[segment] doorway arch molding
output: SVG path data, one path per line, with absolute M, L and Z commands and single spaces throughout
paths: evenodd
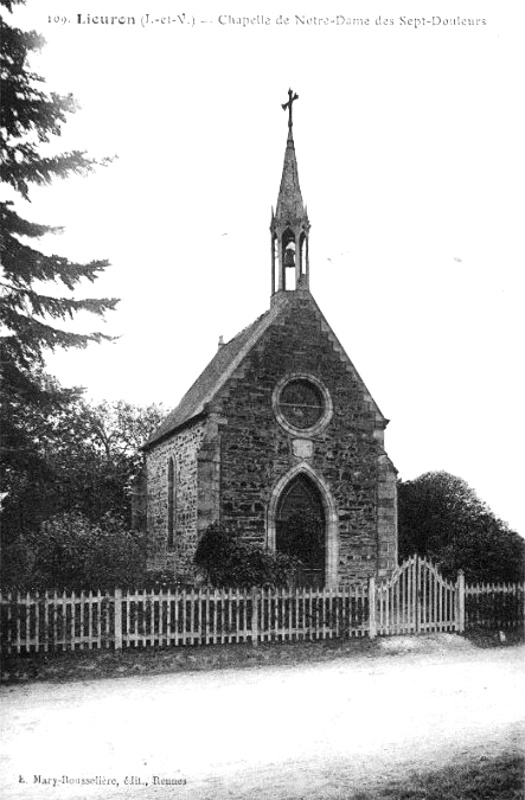
M 294 466 L 276 482 L 271 492 L 267 517 L 267 545 L 269 549 L 275 552 L 276 546 L 276 523 L 278 503 L 284 490 L 298 475 L 305 475 L 310 479 L 319 491 L 325 516 L 326 532 L 326 548 L 325 581 L 327 588 L 336 588 L 338 580 L 337 571 L 338 561 L 339 539 L 338 513 L 334 498 L 326 481 L 308 463 L 304 462 Z

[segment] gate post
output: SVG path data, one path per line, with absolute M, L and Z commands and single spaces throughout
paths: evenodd
M 370 639 L 376 638 L 377 634 L 376 604 L 376 589 L 375 576 L 370 576 L 368 584 L 369 612 L 369 635 Z
M 456 631 L 459 633 L 464 633 L 465 629 L 465 578 L 463 570 L 459 570 L 458 573 L 456 585 L 455 600 L 455 619 Z
M 252 605 L 251 624 L 251 642 L 253 647 L 258 647 L 258 600 L 259 594 L 256 588 L 253 588 L 251 594 Z
M 118 588 L 114 590 L 114 644 L 115 650 L 122 650 L 122 590 Z
M 416 581 L 414 598 L 415 604 L 415 616 L 414 614 L 415 622 L 415 631 L 418 635 L 421 631 L 422 607 L 422 567 L 421 558 L 416 555 L 415 562 L 415 581 Z

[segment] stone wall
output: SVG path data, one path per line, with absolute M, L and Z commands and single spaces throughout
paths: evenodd
M 379 578 L 388 576 L 397 565 L 398 559 L 397 514 L 397 474 L 389 458 L 385 455 L 379 457 L 379 467 L 378 498 L 377 502 L 378 512 L 378 568 L 377 573 Z
M 338 548 L 337 559 L 337 578 L 344 581 L 388 573 L 396 564 L 396 498 L 395 470 L 383 450 L 384 420 L 314 305 L 308 292 L 295 291 L 286 312 L 262 335 L 238 371 L 219 394 L 211 407 L 224 422 L 218 425 L 220 440 L 221 520 L 239 522 L 250 540 L 266 545 L 269 520 L 267 514 L 273 490 L 279 480 L 296 465 L 305 462 L 330 488 L 337 511 Z M 310 374 L 322 381 L 330 394 L 333 405 L 333 415 L 326 428 L 311 440 L 288 433 L 277 421 L 272 408 L 272 394 L 277 383 L 288 373 Z
M 148 452 L 147 465 L 149 568 L 173 570 L 178 580 L 194 580 L 193 558 L 200 533 L 213 521 L 235 522 L 244 530 L 247 539 L 264 546 L 272 546 L 276 500 L 287 480 L 286 476 L 306 470 L 324 496 L 330 552 L 327 558 L 327 581 L 333 583 L 388 575 L 397 564 L 397 505 L 396 472 L 383 447 L 385 421 L 354 368 L 321 315 L 308 291 L 294 291 L 284 309 L 254 344 L 245 359 L 206 408 L 206 417 L 175 433 Z M 327 424 L 312 435 L 294 433 L 279 422 L 272 399 L 277 385 L 289 374 L 307 375 L 321 382 L 330 396 L 331 416 Z M 171 456 L 176 460 L 176 500 L 174 548 L 168 548 L 168 463 Z
M 179 581 L 193 581 L 193 559 L 197 543 L 198 523 L 198 456 L 204 439 L 205 423 L 200 421 L 181 430 L 148 452 L 146 461 L 148 504 L 147 518 L 148 534 L 148 569 L 166 569 L 173 572 Z M 174 528 L 173 547 L 168 547 L 168 467 L 170 458 L 174 458 Z

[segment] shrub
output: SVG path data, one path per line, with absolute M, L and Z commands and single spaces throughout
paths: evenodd
M 93 523 L 80 512 L 65 512 L 55 515 L 42 523 L 38 532 L 26 534 L 24 543 L 25 555 L 24 564 L 18 564 L 19 572 L 11 576 L 8 588 L 24 590 L 38 589 L 77 590 L 111 590 L 117 587 L 133 587 L 142 582 L 145 571 L 145 551 L 143 535 L 135 531 L 129 531 L 120 519 L 106 514 L 99 523 Z
M 237 527 L 214 523 L 204 533 L 198 545 L 195 557 L 195 564 L 203 572 L 208 583 L 217 588 L 243 588 L 271 586 L 286 586 L 292 583 L 301 563 L 297 560 L 281 553 L 274 553 L 252 543 L 243 541 L 241 533 Z
M 140 588 L 149 591 L 158 592 L 168 590 L 177 590 L 190 589 L 194 588 L 193 584 L 176 579 L 172 571 L 165 569 L 147 570 L 143 578 L 140 583 Z

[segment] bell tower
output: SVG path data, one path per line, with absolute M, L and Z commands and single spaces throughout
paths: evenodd
M 275 213 L 272 207 L 271 232 L 272 296 L 277 292 L 309 287 L 309 266 L 308 243 L 310 225 L 305 207 L 303 203 L 299 182 L 298 169 L 293 136 L 293 104 L 299 97 L 289 88 L 287 102 L 282 104 L 282 108 L 288 111 L 288 133 L 280 188 Z

